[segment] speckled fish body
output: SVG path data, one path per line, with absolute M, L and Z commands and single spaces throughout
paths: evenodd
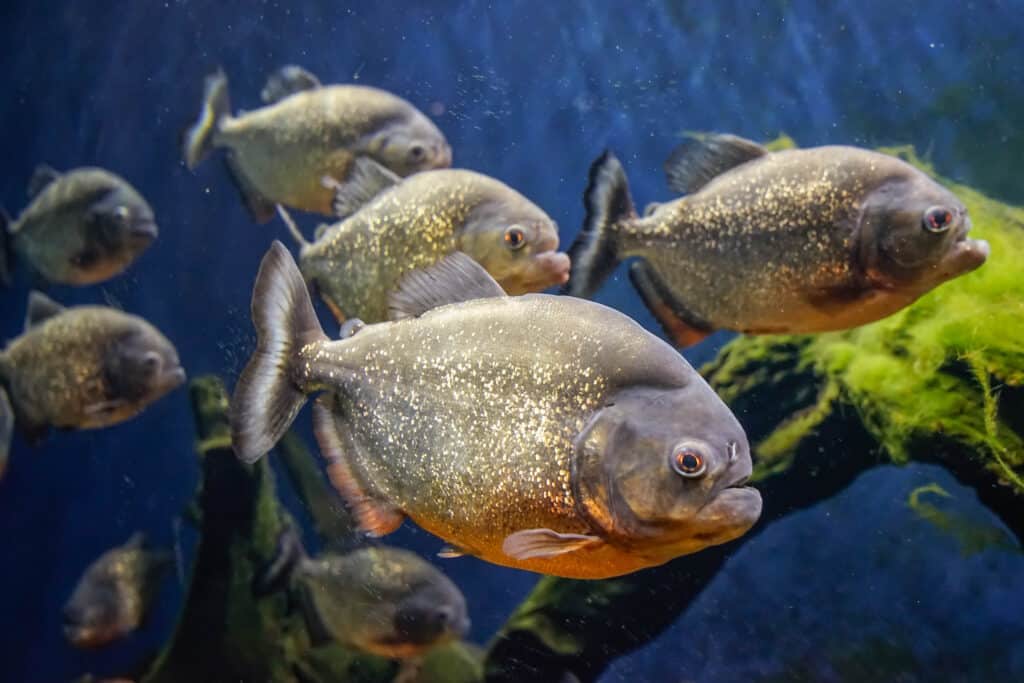
M 343 181 L 347 179 L 354 160 L 362 156 L 370 157 L 401 176 L 428 169 L 448 167 L 451 163 L 451 150 L 442 133 L 424 114 L 402 98 L 374 87 L 351 85 L 329 85 L 300 90 L 266 106 L 235 116 L 228 114 L 227 78 L 221 72 L 208 78 L 204 111 L 186 137 L 185 157 L 189 167 L 194 167 L 215 147 L 228 149 L 230 166 L 252 212 L 261 221 L 270 219 L 275 203 L 331 216 L 333 193 L 321 183 L 325 175 Z
M 569 264 L 566 254 L 556 252 L 558 241 L 557 227 L 545 212 L 503 182 L 468 170 L 446 169 L 419 173 L 382 192 L 351 216 L 323 231 L 315 242 L 301 247 L 299 261 L 301 270 L 339 318 L 355 317 L 369 323 L 387 320 L 387 297 L 405 273 L 431 264 L 459 249 L 478 260 L 510 293 L 537 291 L 567 281 Z M 508 248 L 505 237 L 511 226 L 522 232 L 524 243 Z
M 345 340 L 330 342 L 313 332 L 300 333 L 285 375 L 271 373 L 285 365 L 266 348 L 275 333 L 261 332 L 261 346 L 236 389 L 233 425 L 236 452 L 246 461 L 260 456 L 295 414 L 305 392 L 326 392 L 316 409 L 317 432 L 331 478 L 368 530 L 387 534 L 406 516 L 463 552 L 499 564 L 560 576 L 599 578 L 623 574 L 735 538 L 755 523 L 761 507 L 757 492 L 740 486 L 750 472 L 749 445 L 735 417 L 679 354 L 612 308 L 573 298 L 534 294 L 520 297 L 492 297 L 444 305 L 410 319 L 367 326 Z M 284 266 L 288 255 L 272 250 L 264 264 L 253 300 L 258 329 L 269 330 L 263 315 L 279 315 L 270 303 L 285 291 L 284 281 L 266 276 Z M 680 442 L 692 437 L 701 444 L 707 464 L 704 478 L 683 479 L 668 465 Z M 551 539 L 560 548 L 520 552 L 515 542 L 521 532 L 535 540 Z M 297 272 L 289 289 L 293 302 L 302 294 Z M 419 291 L 442 278 L 424 274 Z M 292 320 L 310 318 L 291 309 Z
M 335 640 L 381 656 L 403 658 L 419 656 L 431 647 L 458 637 L 469 627 L 464 598 L 456 586 L 428 562 L 414 553 L 402 549 L 379 546 L 363 548 L 343 555 L 328 555 L 303 563 L 296 580 L 314 607 L 318 619 Z
M 11 251 L 51 282 L 74 285 L 87 285 L 102 282 L 122 272 L 156 239 L 158 230 L 150 206 L 134 188 L 119 176 L 99 168 L 79 168 L 60 174 L 47 167 L 39 167 L 33 179 L 34 197 L 18 218 L 7 228 Z M 0 276 L 4 269 L 0 264 Z
M 280 533 L 276 555 L 258 577 L 255 587 L 260 596 L 288 585 L 296 590 L 314 643 L 334 641 L 385 657 L 407 658 L 420 656 L 431 647 L 464 635 L 469 626 L 465 599 L 458 587 L 430 562 L 410 551 L 381 545 L 367 546 L 343 553 L 326 552 L 314 558 L 307 557 L 296 529 L 289 525 Z
M 640 257 L 631 270 L 633 283 L 671 335 L 674 327 L 702 334 L 721 328 L 750 333 L 808 333 L 849 328 L 871 322 L 899 310 L 942 282 L 980 266 L 988 254 L 987 244 L 965 239 L 970 222 L 963 204 L 948 191 L 910 165 L 894 157 L 852 147 L 834 146 L 760 154 L 714 177 L 685 197 L 657 206 L 646 216 L 627 215 L 632 211 L 622 170 L 612 156 L 599 162 L 617 184 L 629 207 L 606 233 L 606 255 L 586 257 L 573 252 L 574 271 L 569 293 L 591 295 L 602 278 L 575 272 L 577 261 L 584 271 L 588 260 L 595 270 L 608 270 L 624 258 Z M 938 232 L 922 226 L 930 210 L 950 217 Z
M 170 553 L 150 551 L 143 547 L 143 535 L 137 534 L 125 544 L 107 551 L 88 567 L 75 588 L 64 610 L 66 637 L 78 648 L 92 648 L 104 646 L 136 630 L 144 619 L 158 591 L 160 582 L 171 565 Z
M 109 307 L 95 306 L 62 307 L 35 293 L 30 303 L 30 326 L 0 353 L 0 384 L 9 397 L 18 427 L 28 434 L 35 434 L 49 427 L 70 428 L 100 428 L 129 419 L 185 380 L 174 346 L 156 328 L 142 318 Z M 45 315 L 37 312 L 48 307 Z

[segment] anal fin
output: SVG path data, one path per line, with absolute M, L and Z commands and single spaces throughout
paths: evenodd
M 231 176 L 249 212 L 254 220 L 259 223 L 268 223 L 276 214 L 276 204 L 262 195 L 245 175 L 235 158 L 233 153 L 229 151 L 224 157 Z
M 326 471 L 331 484 L 341 495 L 350 508 L 360 528 L 372 536 L 384 536 L 398 529 L 404 520 L 404 515 L 399 509 L 387 502 L 375 498 L 367 493 L 359 483 L 352 469 L 349 459 L 353 439 L 344 437 L 340 432 L 340 426 L 331 411 L 332 400 L 322 396 L 317 400 L 313 410 L 314 431 L 326 464 Z
M 647 307 L 658 321 L 667 336 L 679 347 L 684 348 L 698 343 L 714 331 L 713 327 L 685 309 L 674 297 L 669 289 L 647 262 L 637 261 L 631 265 L 629 273 L 631 281 Z

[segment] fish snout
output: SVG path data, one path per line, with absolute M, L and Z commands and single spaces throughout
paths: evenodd
M 434 168 L 450 168 L 453 161 L 453 154 L 451 146 L 446 143 L 440 143 L 435 150 L 435 161 Z
M 561 252 L 548 251 L 536 255 L 535 262 L 542 279 L 548 286 L 565 285 L 568 281 L 570 276 L 571 262 L 567 253 Z
M 141 220 L 132 223 L 128 230 L 129 236 L 133 241 L 147 244 L 153 241 L 158 237 L 159 231 L 157 224 L 153 221 L 145 220 Z

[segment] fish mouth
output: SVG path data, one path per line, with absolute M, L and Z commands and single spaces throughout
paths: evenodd
M 544 288 L 566 284 L 570 278 L 571 264 L 570 258 L 566 252 L 547 251 L 537 254 L 534 258 L 534 263 L 536 268 L 538 284 L 542 284 Z
M 181 385 L 186 381 L 187 377 L 185 370 L 179 365 L 169 369 L 164 369 L 161 373 L 158 380 L 158 385 L 165 391 L 169 391 L 174 389 Z
M 140 221 L 132 224 L 129 230 L 130 237 L 136 241 L 145 242 L 150 242 L 154 240 L 158 237 L 159 232 L 157 224 L 152 221 Z
M 702 529 L 701 536 L 709 538 L 713 537 L 715 543 L 723 543 L 740 536 L 752 527 L 760 518 L 763 503 L 759 490 L 745 484 L 749 477 L 745 477 L 723 489 L 698 512 L 696 523 Z
M 972 226 L 970 219 L 966 218 L 961 229 L 958 233 L 949 250 L 943 259 L 944 264 L 954 276 L 968 272 L 982 266 L 991 254 L 991 248 L 987 241 L 967 238 Z

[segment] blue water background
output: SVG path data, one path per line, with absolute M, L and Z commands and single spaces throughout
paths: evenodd
M 581 196 L 589 162 L 607 146 L 621 155 L 638 204 L 670 198 L 659 167 L 684 130 L 722 130 L 762 140 L 787 131 L 800 145 L 913 143 L 945 175 L 1020 202 L 1015 166 L 996 173 L 978 158 L 1007 159 L 1005 150 L 1021 148 L 1024 13 L 1020 2 L 717 2 L 281 2 L 49 2 L 6 2 L 0 12 L 3 155 L 0 202 L 13 212 L 24 206 L 27 178 L 40 161 L 61 169 L 94 163 L 123 174 L 150 199 L 163 231 L 158 242 L 128 273 L 99 288 L 49 288 L 55 298 L 70 304 L 112 301 L 153 321 L 176 343 L 190 375 L 219 372 L 232 384 L 253 343 L 247 308 L 252 278 L 270 239 L 286 237 L 280 224 L 252 224 L 217 158 L 190 172 L 179 162 L 179 133 L 197 111 L 203 75 L 222 64 L 229 77 L 234 107 L 255 108 L 265 75 L 284 63 L 301 63 L 326 81 L 367 83 L 392 90 L 424 109 L 444 108 L 437 121 L 454 147 L 456 164 L 499 177 L 538 203 L 557 220 L 567 246 L 582 220 Z M 1017 590 L 1024 565 L 1019 555 L 997 550 L 965 560 L 953 544 L 915 526 L 901 501 L 917 481 L 942 477 L 915 469 L 873 472 L 838 499 L 781 523 L 743 549 L 680 624 L 699 633 L 693 653 L 682 648 L 675 630 L 610 673 L 653 675 L 655 680 L 725 680 L 774 670 L 788 655 L 825 646 L 830 629 L 856 636 L 924 620 L 919 641 L 952 635 L 989 643 L 1024 676 L 1021 654 L 1008 652 L 1007 633 L 1024 633 L 1024 602 Z M 36 452 L 18 439 L 0 489 L 0 681 L 61 681 L 87 670 L 104 674 L 126 669 L 168 637 L 183 588 L 169 584 L 149 626 L 106 652 L 81 653 L 69 648 L 60 635 L 60 609 L 83 567 L 100 552 L 144 528 L 158 543 L 173 543 L 172 524 L 194 493 L 197 471 L 187 394 L 182 389 L 127 424 L 99 432 L 58 434 Z M 475 641 L 488 639 L 536 577 L 463 559 L 442 563 L 470 598 Z M 18 334 L 32 277 L 22 270 L 14 289 L 0 292 L 0 336 Z M 620 272 L 597 297 L 657 329 Z M 408 527 L 390 539 L 432 556 L 440 542 Z M 855 616 L 828 591 L 859 591 Z M 887 510 L 866 534 L 860 508 Z M 873 568 L 849 559 L 877 555 L 883 547 L 887 565 Z M 982 517 L 968 492 L 946 483 L 959 501 Z M 782 606 L 800 604 L 800 614 L 756 606 L 767 598 Z M 901 595 L 938 608 L 913 613 Z M 186 527 L 181 540 L 187 558 L 195 537 Z M 687 355 L 698 360 L 714 352 L 713 343 Z M 963 588 L 951 590 L 935 573 Z M 299 423 L 308 436 L 308 414 Z

